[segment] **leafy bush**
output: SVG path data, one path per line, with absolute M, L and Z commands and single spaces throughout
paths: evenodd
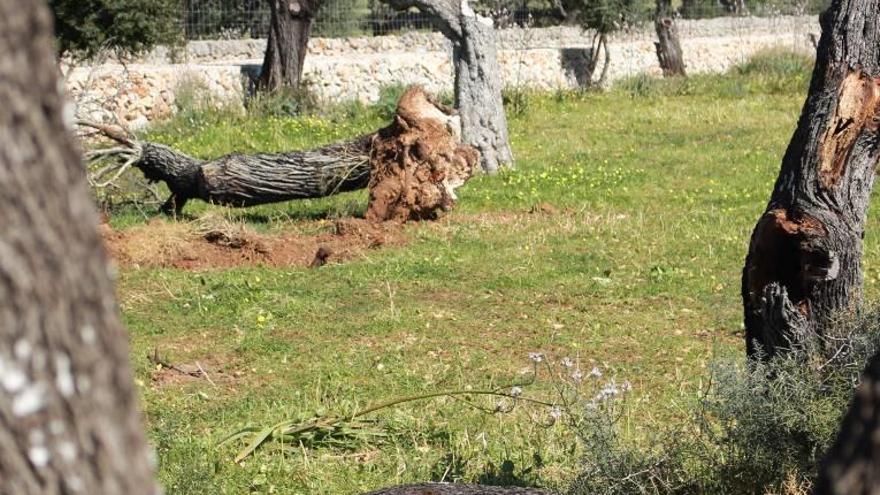
M 248 113 L 253 116 L 274 116 L 278 117 L 306 115 L 316 113 L 322 106 L 319 98 L 311 88 L 309 81 L 303 80 L 298 88 L 283 87 L 271 93 L 257 92 L 247 100 Z
M 378 116 L 385 120 L 390 120 L 395 115 L 398 102 L 408 86 L 400 83 L 380 87 L 379 98 L 372 106 Z
M 616 423 L 622 412 L 584 408 L 575 424 L 585 454 L 582 471 L 572 486 L 572 494 L 606 494 L 661 493 L 666 494 L 717 493 L 721 494 L 768 493 L 778 490 L 797 492 L 810 484 L 821 456 L 833 440 L 865 363 L 876 350 L 880 331 L 880 310 L 874 309 L 863 315 L 842 320 L 814 334 L 798 336 L 791 344 L 791 351 L 764 361 L 744 363 L 740 360 L 720 360 L 710 366 L 712 387 L 692 406 L 693 423 L 690 428 L 657 431 L 649 438 L 626 442 Z
M 761 50 L 750 56 L 748 60 L 734 68 L 735 72 L 742 75 L 759 76 L 771 76 L 783 78 L 800 78 L 811 73 L 815 58 L 804 53 L 777 47 Z
M 173 44 L 181 39 L 181 31 L 179 21 L 179 4 L 177 0 L 49 0 L 49 5 L 54 15 L 55 29 L 59 53 L 66 55 L 87 58 L 95 56 L 103 49 L 110 48 L 121 54 L 131 54 L 147 50 L 157 44 Z

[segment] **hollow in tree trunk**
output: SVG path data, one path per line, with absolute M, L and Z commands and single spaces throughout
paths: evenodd
M 0 115 L 0 493 L 8 495 L 68 494 L 143 495 L 160 493 L 153 479 L 149 449 L 143 430 L 129 361 L 127 336 L 121 324 L 107 261 L 96 227 L 98 219 L 87 193 L 84 169 L 76 146 L 61 116 L 66 114 L 55 58 L 51 17 L 43 2 L 35 0 L 0 0 L 0 101 L 5 103 Z M 22 61 L 27 61 L 29 70 L 22 70 Z
M 269 35 L 263 63 L 257 85 L 260 91 L 276 91 L 282 88 L 298 88 L 301 81 L 304 62 L 314 14 L 318 0 L 268 0 L 271 13 Z
M 465 0 L 387 0 L 389 4 L 398 9 L 415 7 L 431 16 L 436 26 L 453 44 L 453 63 L 455 70 L 455 105 L 461 116 L 462 142 L 475 147 L 480 153 L 480 162 L 483 170 L 489 173 L 497 172 L 501 168 L 513 166 L 513 154 L 509 145 L 508 127 L 501 94 L 502 84 L 500 78 L 501 70 L 497 60 L 495 31 L 491 20 L 475 13 Z
M 760 348 L 767 357 L 786 347 L 793 333 L 818 331 L 839 312 L 854 308 L 859 304 L 862 282 L 861 257 L 866 215 L 879 154 L 878 121 L 880 106 L 880 0 L 837 0 L 821 17 L 822 33 L 808 96 L 792 139 L 783 158 L 780 172 L 765 212 L 755 226 L 743 271 L 742 286 L 747 352 L 753 358 Z
M 686 76 L 682 50 L 669 0 L 657 0 L 654 22 L 658 40 L 655 45 L 659 63 L 665 77 Z

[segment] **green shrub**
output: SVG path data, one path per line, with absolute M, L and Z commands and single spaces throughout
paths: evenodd
M 181 40 L 182 34 L 179 19 L 180 3 L 176 0 L 48 0 L 54 17 L 55 31 L 59 53 L 76 57 L 89 58 L 98 54 L 101 50 L 109 48 L 126 55 L 145 51 L 158 44 L 173 44 Z
M 502 94 L 502 99 L 504 107 L 511 116 L 520 117 L 528 114 L 533 97 L 533 93 L 521 87 L 514 86 L 504 87 Z
M 758 52 L 742 63 L 734 66 L 725 75 L 695 75 L 685 78 L 663 78 L 642 74 L 622 79 L 615 84 L 613 89 L 623 92 L 633 97 L 648 98 L 671 96 L 706 95 L 724 97 L 739 97 L 751 94 L 801 94 L 806 92 L 811 75 L 814 58 L 804 54 L 780 48 L 775 48 Z
M 401 83 L 394 84 L 381 87 L 379 93 L 379 99 L 371 106 L 378 116 L 385 120 L 390 120 L 395 115 L 399 99 L 403 94 L 407 86 Z
M 793 486 L 806 487 L 815 475 L 818 462 L 836 434 L 840 420 L 851 398 L 864 365 L 877 349 L 880 336 L 880 311 L 874 309 L 860 316 L 842 320 L 821 330 L 820 334 L 801 335 L 791 343 L 791 351 L 764 361 L 746 363 L 741 360 L 719 360 L 710 366 L 711 387 L 691 408 L 692 423 L 688 426 L 656 431 L 648 437 L 629 441 L 622 436 L 617 420 L 624 414 L 585 408 L 575 425 L 585 453 L 582 471 L 572 486 L 572 495 L 587 494 L 618 495 L 640 493 L 686 494 L 709 493 L 728 494 L 767 493 Z
M 274 116 L 278 117 L 306 115 L 318 112 L 322 107 L 320 99 L 311 89 L 309 82 L 304 80 L 298 88 L 283 87 L 271 93 L 257 92 L 248 99 L 247 104 L 248 113 L 252 116 Z

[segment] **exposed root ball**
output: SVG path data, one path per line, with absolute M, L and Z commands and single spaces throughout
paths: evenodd
M 369 186 L 370 195 L 366 218 L 371 222 L 435 219 L 443 212 L 453 208 L 457 199 L 454 191 L 470 178 L 479 160 L 479 153 L 475 148 L 460 143 L 454 128 L 454 119 L 449 111 L 432 101 L 422 88 L 413 86 L 406 91 L 399 102 L 395 121 L 389 126 L 379 131 L 373 139 L 370 157 L 371 175 Z

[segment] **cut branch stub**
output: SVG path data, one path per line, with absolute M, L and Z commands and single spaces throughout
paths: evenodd
M 401 98 L 395 120 L 392 124 L 378 133 L 373 139 L 370 161 L 371 167 L 370 196 L 366 219 L 372 222 L 432 219 L 453 207 L 456 201 L 455 189 L 471 177 L 475 166 L 479 163 L 479 154 L 474 147 L 461 144 L 456 138 L 454 120 L 443 108 L 434 104 L 421 87 L 410 87 Z

